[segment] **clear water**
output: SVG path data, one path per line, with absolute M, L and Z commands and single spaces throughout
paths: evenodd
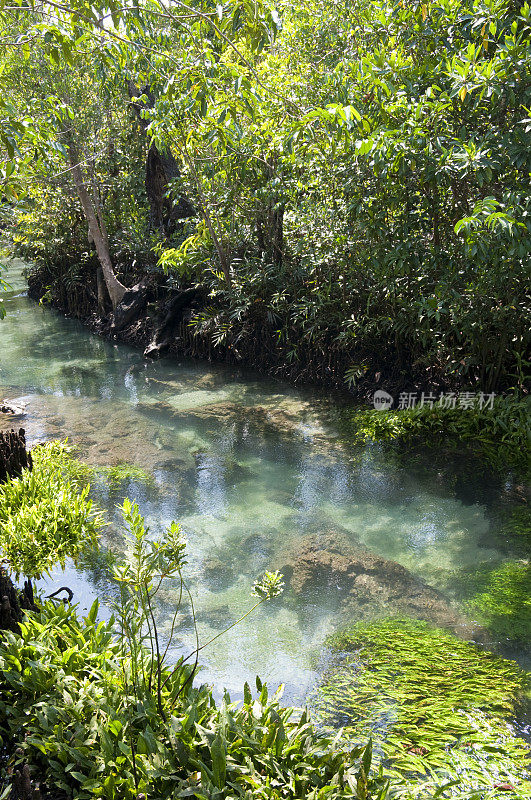
M 5 300 L 7 316 L 0 324 L 0 396 L 26 403 L 27 415 L 14 423 L 25 426 L 29 441 L 66 437 L 80 447 L 84 458 L 95 464 L 133 463 L 149 473 L 153 483 L 129 481 L 119 492 L 100 489 L 97 500 L 106 507 L 111 524 L 103 535 L 103 544 L 119 550 L 123 537 L 115 508 L 125 493 L 137 501 L 155 535 L 172 520 L 179 521 L 188 539 L 188 581 L 194 596 L 201 640 L 209 639 L 250 607 L 252 583 L 265 569 L 275 568 L 294 558 L 308 535 L 336 536 L 404 566 L 415 575 L 448 592 L 448 608 L 459 599 L 457 586 L 452 592 L 452 576 L 473 565 L 502 563 L 510 554 L 510 543 L 498 541 L 494 527 L 493 502 L 509 504 L 521 489 L 509 480 L 504 484 L 485 474 L 473 474 L 465 462 L 431 461 L 415 453 L 405 462 L 375 447 L 355 448 L 344 441 L 334 424 L 335 401 L 315 392 L 299 392 L 276 381 L 239 371 L 196 362 L 144 361 L 140 353 L 126 346 L 107 342 L 89 333 L 81 325 L 27 300 L 21 262 L 11 262 L 7 275 L 12 287 Z M 202 652 L 202 679 L 239 697 L 244 680 L 252 681 L 257 673 L 272 686 L 284 681 L 288 701 L 300 701 L 316 678 L 316 665 L 326 635 L 350 618 L 341 601 L 343 588 L 317 576 L 310 590 L 297 595 L 290 591 L 258 611 Z M 109 588 L 101 562 L 95 557 L 76 569 L 72 566 L 47 580 L 51 590 L 67 583 L 84 609 L 99 595 L 104 600 Z M 179 616 L 174 653 L 189 651 L 195 641 L 188 608 Z M 158 611 L 163 631 L 176 603 L 175 591 L 169 586 Z M 376 613 L 371 600 L 351 613 L 355 619 Z

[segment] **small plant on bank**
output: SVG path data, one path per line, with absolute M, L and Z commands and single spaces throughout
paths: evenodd
M 0 555 L 17 578 L 22 575 L 35 580 L 48 573 L 57 563 L 64 567 L 67 558 L 75 559 L 88 544 L 96 541 L 98 529 L 102 526 L 102 517 L 88 498 L 90 487 L 86 482 L 86 472 L 70 459 L 67 445 L 59 442 L 52 442 L 34 448 L 32 452 L 33 470 L 24 470 L 20 477 L 9 480 L 0 487 Z

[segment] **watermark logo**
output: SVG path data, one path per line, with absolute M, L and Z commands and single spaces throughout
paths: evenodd
M 389 394 L 382 390 L 378 390 L 374 393 L 373 400 L 374 408 L 377 410 L 387 410 L 391 408 L 394 402 L 394 398 Z
M 424 392 L 420 393 L 414 392 L 401 392 L 398 397 L 397 410 L 423 407 L 455 408 L 465 410 L 470 409 L 487 410 L 493 408 L 495 393 L 473 392 L 463 392 L 459 394 L 453 392 L 441 393 L 437 395 L 431 392 Z M 375 410 L 388 410 L 394 405 L 394 397 L 382 390 L 377 390 L 372 397 Z

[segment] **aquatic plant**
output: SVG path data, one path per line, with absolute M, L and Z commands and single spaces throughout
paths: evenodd
M 22 574 L 30 578 L 39 578 L 57 564 L 64 566 L 67 558 L 75 559 L 86 545 L 95 541 L 98 529 L 102 523 L 101 515 L 88 498 L 90 487 L 85 481 L 85 471 L 69 458 L 67 447 L 64 443 L 53 442 L 33 448 L 33 470 L 24 470 L 20 477 L 10 479 L 0 487 L 0 554 L 17 577 Z
M 507 561 L 496 566 L 488 565 L 465 569 L 452 576 L 452 584 L 459 592 L 466 611 L 474 616 L 477 621 L 488 629 L 491 634 L 499 641 L 518 641 L 527 645 L 531 640 L 531 567 L 527 561 Z
M 117 489 L 124 483 L 129 481 L 144 484 L 149 486 L 153 486 L 155 482 L 153 476 L 142 468 L 127 462 L 121 461 L 116 464 L 111 466 L 99 466 L 94 470 L 98 477 L 112 489 Z
M 357 743 L 372 735 L 386 773 L 391 776 L 396 792 L 407 797 L 431 796 L 437 788 L 450 783 L 448 797 L 495 797 L 501 787 L 512 797 L 527 797 L 531 786 L 527 769 L 527 748 L 507 723 L 520 697 L 529 687 L 528 677 L 512 662 L 483 651 L 445 631 L 430 627 L 427 623 L 403 619 L 387 619 L 367 624 L 358 624 L 329 638 L 332 662 L 312 699 L 311 707 L 326 731 L 342 728 L 346 741 Z
M 524 472 L 529 470 L 529 445 L 531 441 L 531 431 L 530 398 L 521 399 L 515 396 L 496 398 L 492 409 L 482 410 L 475 408 L 446 408 L 436 405 L 384 411 L 365 408 L 354 411 L 351 416 L 352 433 L 357 441 L 364 442 L 369 440 L 384 441 L 414 442 L 429 446 L 443 447 L 450 450 L 459 450 L 466 444 L 481 454 L 488 463 L 495 467 L 506 469 L 509 464 Z
M 511 509 L 506 515 L 498 532 L 498 537 L 509 541 L 512 547 L 516 547 L 523 554 L 527 556 L 531 550 L 531 508 L 527 505 L 522 505 Z
M 64 475 L 71 480 L 75 480 L 78 485 L 84 485 L 91 482 L 100 482 L 106 485 L 112 490 L 118 489 L 125 481 L 132 481 L 149 485 L 154 485 L 154 478 L 149 472 L 134 464 L 124 461 L 120 461 L 113 465 L 90 465 L 78 458 L 79 448 L 75 445 L 70 444 L 67 439 L 61 442 L 57 441 L 53 443 L 55 456 L 63 471 Z
M 114 564 L 111 571 L 120 588 L 119 598 L 113 604 L 123 649 L 123 657 L 131 656 L 131 677 L 133 692 L 139 703 L 146 694 L 156 693 L 158 711 L 164 720 L 173 707 L 172 703 L 163 708 L 163 689 L 169 678 L 162 680 L 167 654 L 172 645 L 172 639 L 183 596 L 188 596 L 195 625 L 195 616 L 193 598 L 183 577 L 182 570 L 185 565 L 186 542 L 177 524 L 173 521 L 159 540 L 152 540 L 137 504 L 125 499 L 121 508 L 127 531 L 126 537 L 127 545 L 123 562 Z M 154 611 L 155 600 L 164 582 L 173 577 L 180 582 L 168 639 L 163 650 Z M 242 617 L 228 626 L 228 630 L 248 616 L 262 603 L 282 593 L 283 585 L 282 575 L 278 571 L 265 573 L 254 585 L 252 594 L 259 599 Z M 187 681 L 192 679 L 197 669 L 199 652 L 216 640 L 227 631 L 223 631 L 200 645 L 196 630 L 196 648 L 184 659 L 180 659 L 171 669 L 170 675 L 180 670 L 187 661 L 193 659 L 193 665 Z M 146 674 L 143 656 L 143 648 L 148 648 L 151 655 L 150 668 Z

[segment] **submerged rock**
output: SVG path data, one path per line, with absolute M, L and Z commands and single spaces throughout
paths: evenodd
M 229 627 L 234 622 L 234 618 L 231 613 L 228 605 L 224 605 L 219 607 L 199 612 L 196 617 L 198 622 L 206 624 L 215 629 L 223 629 Z
M 221 591 L 231 586 L 235 580 L 234 572 L 230 565 L 226 562 L 214 556 L 211 556 L 205 560 L 203 567 L 204 576 L 207 584 L 212 591 Z
M 0 413 L 9 415 L 14 416 L 25 416 L 26 412 L 26 407 L 24 403 L 17 403 L 12 401 L 4 400 L 0 402 Z
M 308 595 L 314 592 L 319 598 L 325 591 L 327 603 L 336 599 L 341 610 L 346 617 L 354 619 L 369 619 L 389 613 L 427 620 L 464 635 L 477 637 L 481 630 L 470 623 L 455 611 L 444 596 L 415 576 L 400 564 L 377 555 L 359 544 L 353 544 L 345 533 L 328 531 L 320 534 L 312 534 L 304 537 L 283 551 L 274 565 L 283 573 L 287 585 L 295 595 Z

